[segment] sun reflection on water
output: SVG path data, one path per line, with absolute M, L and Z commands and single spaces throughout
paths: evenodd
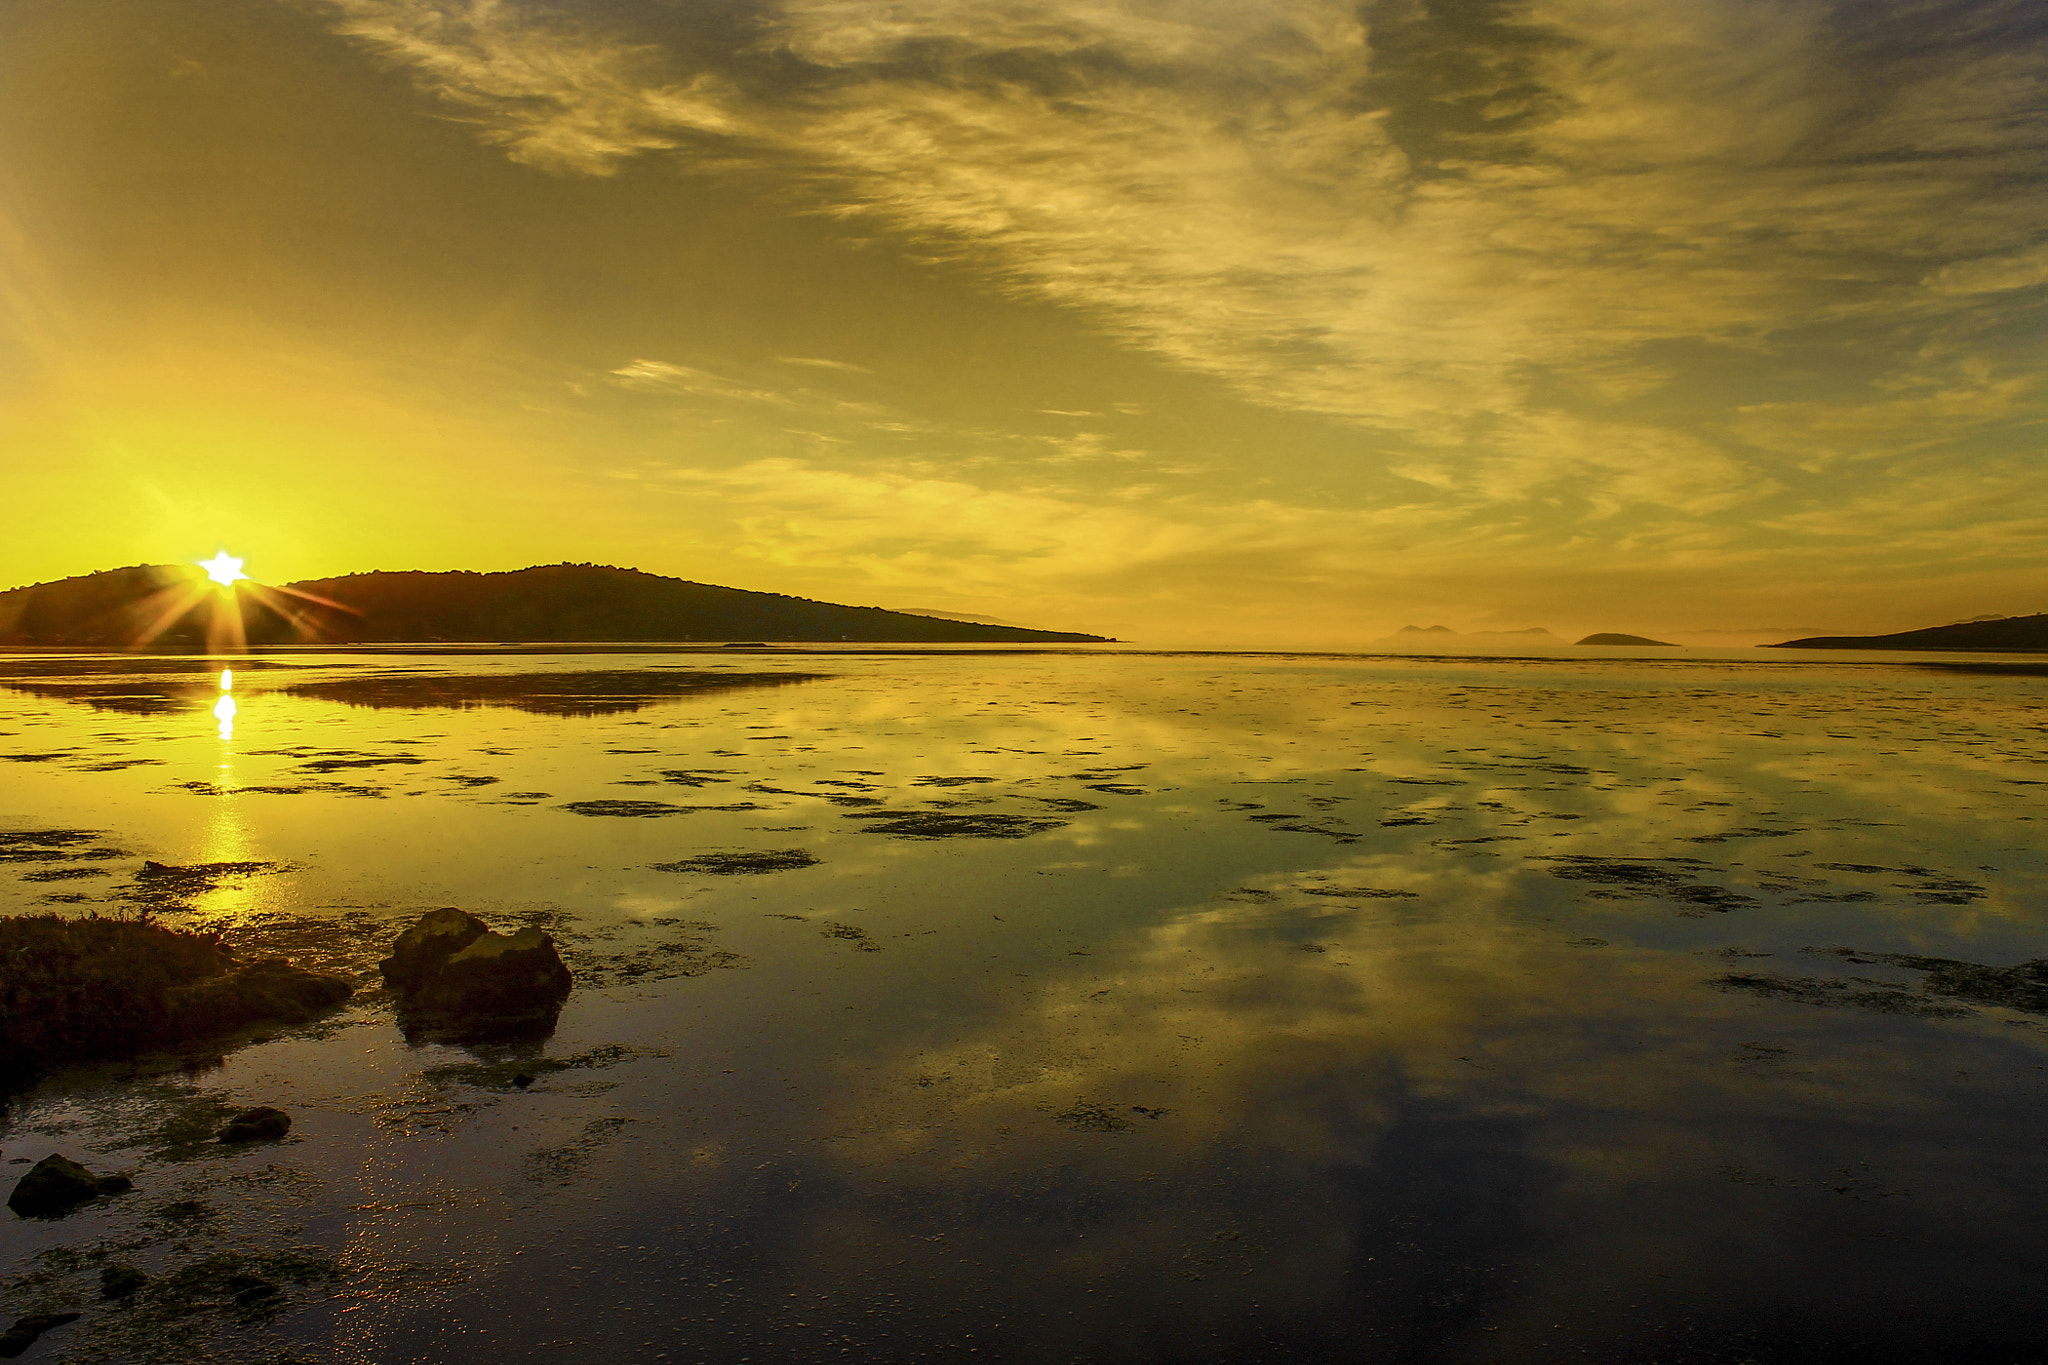
M 233 675 L 232 669 L 222 669 L 218 684 L 221 694 L 211 711 L 218 723 L 218 736 L 225 743 L 233 740 L 235 718 L 238 710 L 236 701 L 232 695 Z

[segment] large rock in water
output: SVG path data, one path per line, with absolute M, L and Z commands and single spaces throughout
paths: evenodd
M 238 1112 L 230 1118 L 217 1135 L 217 1140 L 226 1144 L 280 1139 L 288 1134 L 292 1125 L 291 1116 L 286 1112 L 270 1106 L 259 1106 Z
M 453 1042 L 541 1036 L 551 1032 L 574 979 L 560 959 L 551 936 L 531 927 L 507 936 L 493 931 L 481 920 L 458 909 L 446 908 L 428 913 L 395 941 L 392 956 L 379 963 L 385 982 L 398 994 L 400 1023 L 409 1038 L 430 1037 Z
M 23 1217 L 51 1217 L 66 1213 L 76 1206 L 101 1195 L 120 1193 L 132 1189 L 132 1181 L 122 1176 L 95 1177 L 85 1167 L 53 1153 L 38 1163 L 20 1179 L 8 1200 L 8 1207 Z

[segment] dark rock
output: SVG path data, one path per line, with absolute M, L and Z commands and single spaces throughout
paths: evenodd
M 223 1283 L 237 1305 L 247 1307 L 278 1295 L 281 1291 L 278 1285 L 253 1275 L 237 1274 L 228 1277 Z
M 387 985 L 401 994 L 417 989 L 438 975 L 448 958 L 491 930 L 482 920 L 453 907 L 445 907 L 428 913 L 394 942 L 392 955 L 379 963 L 380 970 Z
M 57 1217 L 81 1203 L 99 1196 L 119 1193 L 132 1189 L 132 1182 L 122 1175 L 95 1177 L 86 1168 L 54 1153 L 38 1163 L 20 1179 L 8 1200 L 8 1207 L 23 1217 Z
M 512 1084 L 516 1087 L 522 1089 L 530 1087 L 534 1082 L 535 1078 L 531 1075 L 526 1073 L 517 1073 L 512 1079 Z
M 234 1143 L 258 1140 L 273 1140 L 285 1137 L 293 1124 L 289 1114 L 273 1107 L 259 1106 L 235 1114 L 219 1132 L 218 1140 L 223 1143 Z
M 555 1011 L 572 984 L 572 977 L 561 961 L 550 936 L 535 928 L 524 928 L 509 936 L 489 932 L 450 957 L 439 975 L 419 991 L 418 1007 L 425 1013 L 452 1016 L 518 1017 L 541 1010 Z
M 283 958 L 271 958 L 167 992 L 167 1002 L 189 1031 L 200 1033 L 229 1032 L 259 1022 L 301 1022 L 351 997 L 354 988 L 339 978 L 299 969 Z
M 379 965 L 387 982 L 399 995 L 400 1022 L 410 1037 L 429 1035 L 455 1041 L 541 1035 L 551 1031 L 573 980 L 550 936 L 532 927 L 507 935 L 494 932 L 480 919 L 453 908 L 430 912 L 396 941 L 392 956 Z
M 24 1353 L 43 1333 L 76 1320 L 83 1315 L 77 1312 L 28 1315 L 17 1319 L 9 1330 L 0 1336 L 0 1359 L 13 1359 Z
M 116 1299 L 127 1297 L 142 1287 L 151 1277 L 131 1265 L 115 1264 L 103 1267 L 100 1273 L 101 1294 L 103 1298 Z

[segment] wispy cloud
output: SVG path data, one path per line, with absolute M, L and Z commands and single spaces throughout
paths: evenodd
M 612 174 L 621 160 L 645 152 L 675 147 L 683 133 L 726 134 L 744 131 L 727 111 L 732 94 L 715 74 L 700 69 L 677 81 L 662 80 L 662 53 L 654 46 L 621 42 L 584 30 L 567 11 L 546 12 L 505 0 L 323 0 L 339 16 L 337 28 L 410 68 L 516 161 L 565 172 Z
M 1929 289 L 1948 294 L 1984 294 L 2031 288 L 2048 282 L 2048 245 L 2020 251 L 1953 262 L 1931 275 L 1926 282 Z
M 1450 0 L 765 0 L 731 29 L 597 28 L 572 8 L 501 0 L 326 0 L 343 31 L 408 69 L 515 159 L 565 173 L 610 174 L 627 158 L 656 153 L 714 162 L 768 158 L 828 212 L 879 223 L 979 272 L 991 288 L 1074 306 L 1124 341 L 1272 407 L 1331 416 L 1363 432 L 1362 460 L 1401 475 L 1418 516 L 1467 511 L 1460 532 L 1512 548 L 1547 533 L 1561 546 L 1603 521 L 1668 544 L 1725 545 L 1820 498 L 1864 508 L 1890 497 L 1882 458 L 1985 440 L 2046 415 L 2013 320 L 2048 274 L 2048 182 L 2039 173 L 2048 106 L 2048 43 L 2020 0 L 1530 0 L 1516 5 Z M 639 360 L 614 372 L 618 385 L 703 399 L 818 410 L 846 401 Z M 1002 504 L 991 519 L 1051 537 L 1086 565 L 1088 536 L 1049 529 L 1078 514 Z M 1051 458 L 1100 461 L 1118 452 L 1083 434 Z M 852 374 L 848 362 L 788 355 L 780 363 Z M 970 523 L 996 504 L 947 493 Z M 1800 478 L 1826 468 L 1842 482 L 1826 494 Z M 1118 522 L 1119 545 L 1162 533 Z M 907 485 L 890 502 L 937 497 Z
M 619 387 L 639 392 L 675 395 L 783 409 L 798 412 L 856 417 L 872 421 L 887 415 L 882 405 L 845 399 L 806 388 L 787 390 L 761 387 L 695 368 L 654 359 L 637 359 L 610 372 L 609 379 Z
M 1729 339 L 1864 312 L 1928 279 L 1951 293 L 2040 272 L 2039 255 L 2007 254 L 2038 230 L 2040 196 L 2007 177 L 2031 151 L 2048 71 L 2040 57 L 1996 41 L 2021 11 L 1995 2 L 1877 7 L 1845 46 L 1846 11 L 1812 0 L 1761 7 L 1732 0 L 1533 0 L 1502 23 L 1497 6 L 1235 0 L 1162 6 L 1140 0 L 788 0 L 760 11 L 765 37 L 734 51 L 672 50 L 575 25 L 568 11 L 485 0 L 332 0 L 345 31 L 406 64 L 522 161 L 597 174 L 693 135 L 799 154 L 840 187 L 840 208 L 948 242 L 1012 287 L 1095 309 L 1135 342 L 1228 379 L 1258 397 L 1459 439 L 1447 418 L 1527 405 L 1526 369 L 1584 365 L 1675 335 Z
M 1436 545 L 1455 553 L 1456 536 L 1437 527 L 1441 514 L 1422 507 L 1382 510 L 1304 507 L 1280 500 L 1225 501 L 1168 491 L 1142 481 L 1113 486 L 1046 480 L 1000 488 L 950 470 L 809 458 L 769 458 L 717 469 L 682 463 L 631 471 L 637 489 L 671 488 L 702 517 L 692 534 L 736 560 L 803 575 L 828 572 L 847 594 L 895 595 L 939 584 L 951 593 L 1011 604 L 1009 611 L 1061 609 L 1101 619 L 1105 611 L 1127 616 L 1134 600 L 1198 587 L 1220 612 L 1235 612 L 1277 587 L 1328 576 L 1356 576 L 1388 543 L 1431 545 L 1417 555 L 1416 565 L 1439 562 Z

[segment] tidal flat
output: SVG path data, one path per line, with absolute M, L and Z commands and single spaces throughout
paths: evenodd
M 350 1001 L 314 1022 L 47 1076 L 0 1112 L 0 1179 L 56 1152 L 135 1186 L 54 1220 L 0 1215 L 0 1319 L 71 1312 L 22 1358 L 83 1362 L 1117 1362 L 1932 1361 L 2048 1359 L 2048 965 L 2048 710 L 2026 665 L 1871 656 L 1464 658 L 772 649 L 659 654 L 0 655 L 0 915 L 147 915 L 356 984 Z M 408 1045 L 375 967 L 401 929 L 440 906 L 552 935 L 577 981 L 551 1038 L 491 1046 Z M 291 1113 L 283 1140 L 219 1144 L 222 1119 L 255 1105 Z

